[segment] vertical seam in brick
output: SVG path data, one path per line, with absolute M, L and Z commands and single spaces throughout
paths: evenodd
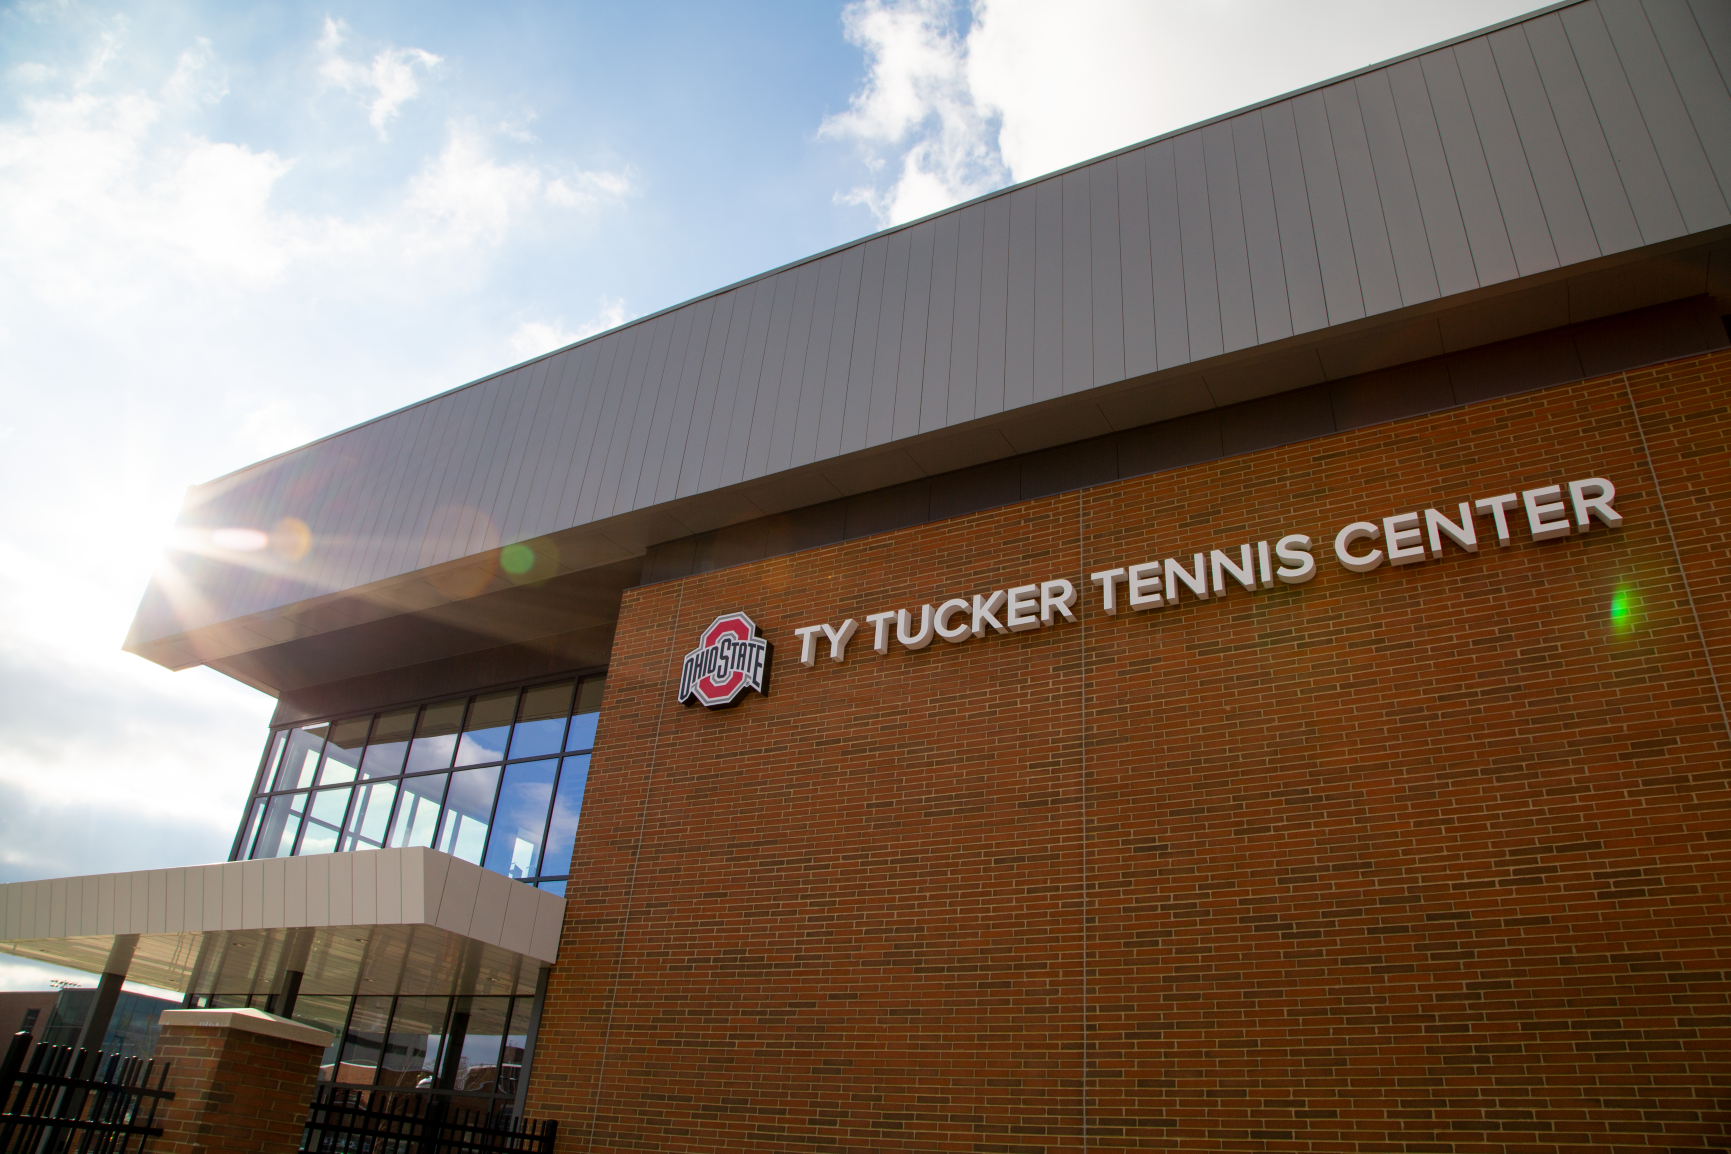
M 1731 714 L 1728 714 L 1708 642 L 1695 601 L 1678 541 L 1669 514 L 1627 371 L 1623 371 L 1622 378 L 1648 470 L 1653 482 L 1655 495 L 1678 568 L 1679 575 L 1701 647 L 1709 678 L 1727 735 L 1731 738 Z
M 1090 810 L 1087 754 L 1089 737 L 1088 714 L 1087 602 L 1086 489 L 1078 490 L 1078 545 L 1077 570 L 1079 646 L 1080 719 L 1079 767 L 1080 789 L 1080 869 L 1081 891 L 1080 911 L 1081 975 L 1081 1091 L 1080 1124 L 1082 1150 L 1090 1148 L 1090 1125 L 1091 1075 L 1094 1053 L 1090 1040 L 1090 940 L 1089 933 L 1091 898 L 1089 871 Z
M 687 578 L 681 578 L 669 635 L 669 648 L 657 701 L 656 723 L 646 769 L 639 829 L 635 840 L 620 926 L 614 978 L 609 991 L 607 1017 L 597 1066 L 589 1129 L 585 1141 L 585 1148 L 592 1148 L 602 1094 L 619 987 L 622 978 L 627 938 L 632 912 L 635 888 L 651 804 L 668 683 L 668 672 L 677 653 L 684 591 Z

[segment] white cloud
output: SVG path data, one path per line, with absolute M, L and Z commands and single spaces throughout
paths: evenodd
M 1531 0 L 1462 0 L 1454 5 L 1392 6 L 1367 0 L 1336 0 L 1300 5 L 1278 0 L 1071 0 L 1059 6 L 1040 0 L 858 0 L 843 13 L 846 35 L 865 50 L 869 74 L 847 113 L 826 119 L 820 133 L 858 141 L 873 179 L 843 196 L 871 207 L 882 225 L 904 221 L 1013 181 L 1021 181 L 1518 14 L 1532 7 Z
M 529 144 L 538 142 L 538 138 L 531 129 L 530 126 L 536 118 L 536 112 L 529 111 L 518 121 L 501 121 L 497 129 L 500 135 L 521 144 Z
M 634 191 L 630 177 L 624 173 L 578 171 L 569 177 L 556 177 L 547 184 L 545 192 L 548 203 L 561 208 L 590 209 L 609 201 L 618 201 Z
M 514 360 L 523 361 L 565 346 L 581 339 L 579 335 L 566 331 L 560 322 L 523 321 L 507 339 L 506 344 Z
M 229 93 L 227 73 L 216 65 L 216 58 L 210 40 L 198 36 L 193 45 L 180 54 L 174 71 L 163 86 L 163 96 L 172 103 L 185 103 L 198 102 L 215 105 Z
M 323 60 L 319 71 L 325 78 L 350 93 L 370 96 L 369 121 L 381 140 L 387 140 L 386 124 L 397 115 L 402 106 L 420 94 L 419 73 L 432 73 L 442 62 L 442 57 L 419 48 L 386 47 L 374 55 L 369 63 L 343 56 L 341 49 L 348 33 L 347 24 L 327 15 L 318 48 Z
M 575 331 L 567 331 L 562 321 L 523 321 L 507 340 L 507 347 L 517 361 L 525 360 L 565 346 L 595 334 L 618 326 L 633 318 L 633 314 L 628 314 L 622 298 L 602 298 L 601 307 L 591 320 L 579 325 Z
M 993 143 L 994 118 L 977 102 L 969 86 L 967 47 L 954 6 L 945 0 L 857 0 L 844 10 L 843 23 L 847 38 L 866 52 L 869 78 L 845 112 L 825 118 L 819 135 L 857 140 L 864 146 L 868 167 L 877 171 L 894 170 L 890 185 L 875 183 L 858 186 L 841 197 L 845 202 L 866 204 L 883 225 L 913 219 L 1005 184 L 1009 176 Z
M 414 178 L 406 201 L 418 242 L 434 247 L 500 242 L 512 221 L 540 203 L 560 209 L 590 210 L 621 199 L 632 190 L 628 177 L 616 173 L 580 171 L 552 178 L 532 164 L 497 164 L 486 153 L 484 137 L 459 124 L 451 124 L 446 145 L 437 160 Z
M 109 19 L 96 21 L 100 32 L 82 70 L 74 78 L 77 87 L 82 88 L 89 86 L 103 76 L 108 66 L 117 56 L 129 30 L 129 24 L 124 16 L 116 15 Z
M 40 63 L 26 61 L 15 65 L 7 74 L 16 81 L 27 84 L 41 83 L 53 78 L 57 73 L 56 69 Z
M 156 132 L 163 106 L 141 93 L 101 96 L 82 94 L 24 101 L 25 119 L 0 125 L 0 248 L 13 276 L 26 278 L 49 300 L 136 303 L 130 289 L 151 293 L 166 264 L 199 276 L 215 274 L 255 283 L 279 279 L 290 267 L 362 270 L 400 261 L 497 247 L 514 226 L 544 209 L 587 212 L 620 202 L 633 188 L 625 173 L 549 170 L 531 163 L 500 164 L 488 154 L 484 137 L 459 123 L 449 124 L 445 146 L 411 178 L 394 205 L 365 217 L 305 216 L 277 208 L 271 198 L 295 161 L 241 144 Z
M 32 53 L 59 66 L 0 115 L 0 352 L 5 365 L 0 487 L 16 495 L 0 525 L 0 881 L 216 860 L 226 856 L 273 704 L 263 695 L 208 669 L 175 674 L 118 650 L 187 486 L 498 367 L 499 324 L 486 310 L 497 270 L 566 223 L 614 211 L 633 190 L 628 176 L 522 154 L 507 164 L 489 150 L 503 143 L 456 116 L 435 143 L 380 180 L 345 170 L 338 175 L 364 188 L 364 208 L 337 197 L 290 206 L 303 161 L 245 137 L 210 132 L 208 114 L 229 84 L 211 44 L 181 44 L 151 74 L 111 21 L 64 60 Z M 311 160 L 321 174 L 343 160 L 324 152 Z

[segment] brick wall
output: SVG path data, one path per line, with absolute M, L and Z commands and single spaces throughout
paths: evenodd
M 1699 613 L 1723 677 L 1731 668 L 1731 580 L 1727 576 L 1731 354 L 1713 355 L 1313 440 L 637 590 L 626 596 L 530 1094 L 530 1114 L 559 1117 L 566 1149 L 1038 1151 L 1080 1149 L 1501 1151 L 1726 1148 L 1731 1049 L 1727 733 L 1694 619 Z M 1356 575 L 1338 565 L 1329 546 L 1342 524 L 1594 475 L 1614 479 L 1625 526 L 1535 544 L 1518 522 L 1512 545 Z M 1082 588 L 1081 623 L 876 656 L 864 624 L 845 663 L 800 667 L 794 628 L 1062 575 Z M 1320 573 L 1313 582 L 1106 617 L 1087 572 L 1289 533 L 1313 536 Z M 715 614 L 745 609 L 777 647 L 770 694 L 714 713 L 673 703 L 680 659 Z M 1661 489 L 1695 597 L 1691 612 L 1658 498 Z M 1627 390 L 1632 387 L 1660 487 L 1644 453 Z
M 320 1047 L 230 1028 L 174 1026 L 164 1025 L 154 1055 L 158 1062 L 170 1062 L 169 1087 L 177 1096 L 158 1111 L 157 1122 L 166 1134 L 149 1148 L 159 1154 L 239 1154 L 291 1154 L 298 1149 L 319 1069 Z

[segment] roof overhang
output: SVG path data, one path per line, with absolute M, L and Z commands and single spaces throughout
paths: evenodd
M 300 971 L 305 994 L 532 994 L 539 972 L 556 960 L 565 901 L 431 848 L 355 852 L 0 884 L 0 952 L 95 973 L 119 969 L 131 980 L 156 987 L 201 993 L 268 993 L 280 990 L 287 972 Z
M 1708 297 L 1723 311 L 1731 308 L 1731 228 L 1722 228 L 1365 318 L 896 441 L 528 541 L 539 559 L 531 581 L 512 577 L 495 548 L 362 586 L 309 594 L 288 604 L 156 639 L 128 638 L 127 649 L 174 669 L 204 664 L 272 694 L 502 645 L 528 645 L 587 629 L 603 663 L 622 590 L 636 584 L 646 550 L 662 542 L 950 471 L 1251 400 L 1691 297 Z
M 1699 296 L 1731 313 L 1731 137 L 1719 130 L 1731 112 L 1722 72 L 1731 55 L 1731 26 L 1699 21 L 1683 6 L 1570 1 L 1100 156 L 719 289 L 195 486 L 125 642 L 128 650 L 171 668 L 205 664 L 279 694 L 427 662 L 465 662 L 485 648 L 537 644 L 575 670 L 600 646 L 609 621 L 558 630 L 561 607 L 601 601 L 654 546 L 1163 422 L 1376 373 Z

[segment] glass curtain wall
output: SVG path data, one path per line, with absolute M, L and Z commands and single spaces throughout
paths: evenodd
M 429 846 L 546 890 L 564 894 L 605 678 L 599 676 L 526 686 L 362 716 L 331 719 L 272 731 L 255 793 L 231 859 L 281 857 L 392 847 Z
M 523 1063 L 534 999 L 530 996 L 383 996 L 304 996 L 297 1000 L 293 1017 L 328 1030 L 333 1038 L 322 1059 L 319 1080 L 353 1088 L 450 1094 L 461 1108 L 490 1111 L 509 1102 L 516 1092 L 518 1076 Z M 254 1006 L 269 1008 L 266 995 L 212 995 L 198 999 L 201 1008 Z

